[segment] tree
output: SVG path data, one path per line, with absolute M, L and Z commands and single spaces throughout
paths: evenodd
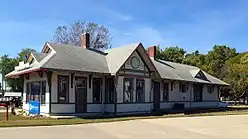
M 208 54 L 206 56 L 206 60 L 205 62 L 207 66 L 207 71 L 214 76 L 219 78 L 222 79 L 224 78 L 227 71 L 227 68 L 226 61 L 238 55 L 238 52 L 237 54 L 236 49 L 228 47 L 224 45 L 215 45 L 213 48 L 213 50 L 208 52 Z
M 200 53 L 197 49 L 196 51 L 190 54 L 186 54 L 185 58 L 184 58 L 182 63 L 185 64 L 200 67 L 198 68 L 203 68 L 205 63 L 205 56 L 204 54 L 200 54 Z
M 165 48 L 165 49 L 160 51 L 160 58 L 163 60 L 169 61 L 173 62 L 182 63 L 182 62 L 184 58 L 184 54 L 185 56 L 186 52 L 183 48 L 179 48 L 177 45 L 176 47 L 171 47 Z
M 230 83 L 231 83 L 231 89 L 230 93 L 232 97 L 236 100 L 236 99 L 243 98 L 247 97 L 246 90 L 247 92 L 248 82 L 248 62 L 247 57 L 248 59 L 248 53 L 244 53 L 237 55 L 237 56 L 230 59 L 226 62 L 228 69 L 227 75 L 225 76 L 224 80 Z
M 5 55 L 1 57 L 0 68 L 2 76 L 3 81 L 6 81 L 7 85 L 11 87 L 14 91 L 20 90 L 20 88 L 17 88 L 19 81 L 15 82 L 15 81 L 19 79 L 5 79 L 5 75 L 9 73 L 14 70 L 14 68 L 17 64 L 18 66 L 18 60 L 14 58 L 9 58 L 8 55 Z
M 110 39 L 111 41 L 109 30 L 102 25 L 97 24 L 92 22 L 87 22 L 75 21 L 74 23 L 69 26 L 64 25 L 62 26 L 57 27 L 56 31 L 54 35 L 53 40 L 55 43 L 70 44 L 81 46 L 81 35 L 86 32 L 90 34 L 90 45 L 92 48 L 99 49 L 105 48 L 106 49 L 110 47 Z
M 27 58 L 30 54 L 31 53 L 36 52 L 36 50 L 28 48 L 24 48 L 26 49 L 22 49 L 22 50 L 18 55 L 19 61 L 25 61 L 26 63 Z
M 6 81 L 7 85 L 12 88 L 13 91 L 18 91 L 22 92 L 23 88 L 23 79 L 21 78 L 14 79 L 10 78 L 5 79 L 5 75 L 9 73 L 15 69 L 15 66 L 18 66 L 19 62 L 22 61 L 26 61 L 27 56 L 32 52 L 37 52 L 33 49 L 26 48 L 21 51 L 16 58 L 11 58 L 7 55 L 2 56 L 1 58 L 0 65 L 0 69 L 2 76 L 3 80 Z

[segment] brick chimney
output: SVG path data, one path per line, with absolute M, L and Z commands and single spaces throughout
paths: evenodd
M 151 46 L 149 47 L 148 48 L 148 53 L 149 57 L 157 58 L 156 57 L 156 46 Z
M 87 48 L 86 49 L 90 47 L 90 37 L 89 33 L 83 33 L 81 37 L 81 47 Z

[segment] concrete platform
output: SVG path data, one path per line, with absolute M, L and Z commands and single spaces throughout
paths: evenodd
M 235 116 L 220 116 L 198 117 L 177 118 L 157 119 L 153 119 L 137 120 L 120 122 L 106 123 L 90 124 L 80 125 L 64 126 L 42 127 L 9 128 L 0 128 L 0 138 L 7 139 L 7 138 L 30 139 L 52 139 L 56 138 L 63 139 L 83 139 L 81 138 L 90 139 L 235 139 L 247 139 L 248 123 L 248 115 L 237 115 Z

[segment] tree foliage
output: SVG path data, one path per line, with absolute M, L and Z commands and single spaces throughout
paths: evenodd
M 75 21 L 74 23 L 68 26 L 64 25 L 57 27 L 56 31 L 53 38 L 53 41 L 57 43 L 67 44 L 71 44 L 80 46 L 81 44 L 81 35 L 86 32 L 90 34 L 90 46 L 96 49 L 109 48 L 110 46 L 111 37 L 108 29 L 102 25 L 97 24 L 92 22 L 87 22 Z
M 183 48 L 180 48 L 177 46 L 173 47 L 170 47 L 166 48 L 163 50 L 161 49 L 159 53 L 159 58 L 165 60 L 173 62 L 182 63 L 182 62 L 184 58 L 184 56 L 186 52 Z
M 25 48 L 27 49 L 24 49 L 19 53 L 17 57 L 13 58 L 11 58 L 7 55 L 2 56 L 1 58 L 0 65 L 0 69 L 2 76 L 2 77 L 6 82 L 8 86 L 12 88 L 12 91 L 22 91 L 23 89 L 22 78 L 13 79 L 11 78 L 5 78 L 5 75 L 9 73 L 14 70 L 15 66 L 17 66 L 18 65 L 20 61 L 25 61 L 27 56 L 30 55 L 31 52 L 37 52 L 33 49 Z

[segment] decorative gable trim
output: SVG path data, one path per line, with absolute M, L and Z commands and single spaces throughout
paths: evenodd
M 190 70 L 190 72 L 194 78 L 196 78 L 204 80 L 209 80 L 207 78 L 201 69 L 197 69 L 195 70 Z
M 127 61 L 128 60 L 132 57 L 135 52 L 137 52 L 137 53 L 144 64 L 145 67 L 147 67 L 149 72 L 153 72 L 153 75 L 155 72 L 157 76 L 158 75 L 159 78 L 160 76 L 155 66 L 148 55 L 142 44 L 143 43 L 139 43 L 135 49 L 133 51 L 128 57 L 129 58 L 125 59 L 124 63 L 122 63 L 122 64 L 116 73 L 120 73 L 119 72 L 125 64 Z M 147 59 L 146 60 L 143 58 L 147 57 Z M 150 66 L 148 65 L 149 63 L 150 65 Z M 143 53 L 142 51 L 143 49 Z M 143 54 L 145 55 L 142 55 Z

